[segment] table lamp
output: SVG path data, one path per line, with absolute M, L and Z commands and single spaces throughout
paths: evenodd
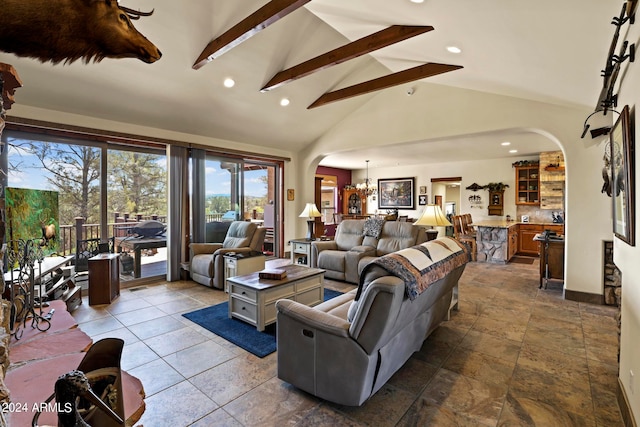
M 429 226 L 433 227 L 444 226 L 451 226 L 452 224 L 448 221 L 446 217 L 442 211 L 439 205 L 435 204 L 429 204 L 431 205 L 426 205 L 425 209 L 420 217 L 417 221 L 412 224 L 422 226 Z M 437 238 L 438 231 L 434 229 L 430 229 L 426 231 L 429 241 Z
M 298 217 L 304 217 L 308 218 L 307 222 L 308 226 L 308 230 L 306 238 L 307 241 L 315 240 L 314 231 L 314 225 L 316 217 L 321 217 L 321 214 L 315 204 L 316 203 L 306 203 L 305 209 L 303 211 Z

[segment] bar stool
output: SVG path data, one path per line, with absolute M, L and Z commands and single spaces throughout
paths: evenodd
M 463 225 L 461 215 L 456 215 L 452 217 L 452 222 L 454 229 L 454 238 L 460 242 L 465 243 L 469 245 L 471 249 L 471 257 L 474 262 L 477 258 L 476 255 L 477 249 L 475 236 L 470 235 L 463 233 Z
M 476 233 L 476 231 L 474 227 L 469 224 L 472 224 L 472 219 L 471 214 L 467 213 L 468 214 L 464 214 L 460 215 L 461 223 L 461 227 L 462 233 L 469 236 L 473 236 L 475 239 Z

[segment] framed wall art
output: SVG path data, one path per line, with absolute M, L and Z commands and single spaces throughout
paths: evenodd
M 395 178 L 393 179 L 378 179 L 378 207 L 381 209 L 415 209 L 415 204 L 414 196 L 415 192 L 415 178 Z
M 418 204 L 422 206 L 423 205 L 427 205 L 427 203 L 428 195 L 424 194 L 422 194 L 418 196 Z
M 634 222 L 635 212 L 635 194 L 634 184 L 635 180 L 634 159 L 634 143 L 632 135 L 629 108 L 627 104 L 623 109 L 610 133 L 610 148 L 612 191 L 612 203 L 613 231 L 616 237 L 635 247 L 635 226 Z
M 419 189 L 419 194 L 426 194 L 427 192 L 427 186 L 420 186 Z

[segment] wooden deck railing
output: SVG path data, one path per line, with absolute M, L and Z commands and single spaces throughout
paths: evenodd
M 76 249 L 77 240 L 100 238 L 101 236 L 100 224 L 95 224 L 85 223 L 83 218 L 77 217 L 74 225 L 59 225 L 59 254 L 64 255 L 74 254 Z M 127 214 L 120 216 L 117 212 L 114 217 L 114 221 L 107 224 L 109 237 L 115 236 L 120 237 L 127 236 L 132 228 L 136 226 L 141 221 L 153 219 L 166 224 L 166 216 L 150 215 L 136 215 L 132 218 Z
M 77 240 L 100 238 L 101 236 L 100 224 L 95 224 L 85 223 L 83 218 L 77 217 L 74 225 L 59 225 L 59 241 L 60 247 L 58 252 L 62 255 L 69 255 L 75 253 Z M 128 214 L 121 215 L 118 213 L 114 213 L 114 221 L 107 224 L 109 237 L 123 237 L 129 235 L 131 229 L 137 225 L 140 221 L 149 220 L 156 220 L 166 225 L 166 216 L 152 215 L 136 215 L 132 217 Z M 206 222 L 220 221 L 224 213 L 206 214 Z

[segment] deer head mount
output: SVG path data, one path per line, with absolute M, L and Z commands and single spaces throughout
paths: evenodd
M 81 59 L 86 63 L 91 61 L 98 62 L 105 58 L 136 58 L 151 64 L 161 58 L 161 53 L 156 46 L 135 29 L 131 21 L 136 20 L 143 16 L 149 16 L 154 12 L 140 12 L 118 5 L 117 0 L 3 0 L 0 16 L 0 50 L 20 56 L 35 58 L 42 62 L 69 63 Z

